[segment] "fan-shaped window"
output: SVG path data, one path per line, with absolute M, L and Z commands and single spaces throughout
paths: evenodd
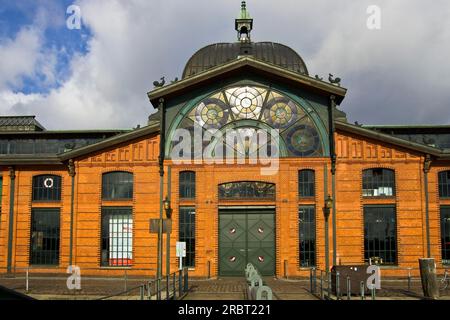
M 375 169 L 369 169 L 363 171 L 363 197 L 390 197 L 395 196 L 395 173 L 393 170 L 377 168 Z
M 450 171 L 439 172 L 439 194 L 441 198 L 446 198 L 450 197 Z
M 278 150 L 280 156 L 285 157 L 289 156 L 296 157 L 320 157 L 324 155 L 324 149 L 319 131 L 312 117 L 312 109 L 307 112 L 297 103 L 293 99 L 268 88 L 253 86 L 230 87 L 204 99 L 189 110 L 182 113 L 178 119 L 177 128 L 181 131 L 190 133 L 191 143 L 195 140 L 194 127 L 200 131 L 221 130 L 223 137 L 228 136 L 231 132 L 240 130 L 238 135 L 240 140 L 245 140 L 249 131 L 256 129 L 260 132 L 264 130 L 268 138 L 262 141 L 254 138 L 251 143 L 256 145 L 255 149 L 259 154 L 260 158 L 264 157 L 261 153 L 268 149 Z M 187 143 L 187 139 L 180 140 L 175 130 L 169 140 L 172 144 L 168 156 L 180 156 L 179 149 L 183 151 L 183 155 L 189 153 L 192 157 L 197 156 L 198 151 Z M 223 155 L 228 154 L 225 150 L 229 148 L 235 150 L 237 154 L 242 154 L 247 143 L 243 141 L 232 143 L 226 139 L 218 139 L 222 145 Z M 214 138 L 209 141 L 203 140 L 203 151 L 208 145 L 214 145 Z
M 52 175 L 41 175 L 33 177 L 32 188 L 32 201 L 61 201 L 61 180 L 62 180 L 60 176 Z
M 299 171 L 298 183 L 299 193 L 299 197 L 314 197 L 315 195 L 315 172 L 312 170 L 301 170 L 303 171 Z
M 180 172 L 179 179 L 179 187 L 180 199 L 193 199 L 195 198 L 196 190 L 196 176 L 195 172 L 189 171 L 183 171 L 185 172 Z
M 102 185 L 102 200 L 129 200 L 133 198 L 133 174 L 126 172 L 112 172 L 103 174 Z
M 275 200 L 275 185 L 273 184 L 262 182 L 233 182 L 219 185 L 219 198 L 225 200 L 240 200 L 244 199 L 249 200 Z

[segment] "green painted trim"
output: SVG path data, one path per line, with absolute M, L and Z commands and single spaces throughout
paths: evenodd
M 7 273 L 10 274 L 12 269 L 12 255 L 13 245 L 14 223 L 14 208 L 15 202 L 14 204 L 15 194 L 15 180 L 16 176 L 14 167 L 10 170 L 10 194 L 9 213 L 9 217 L 8 238 L 8 242 L 7 265 Z

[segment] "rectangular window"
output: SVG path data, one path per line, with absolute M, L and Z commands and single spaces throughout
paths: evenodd
M 30 257 L 30 265 L 59 265 L 60 232 L 60 209 L 40 209 L 32 209 L 31 226 Z
M 195 267 L 195 213 L 196 215 L 195 208 L 191 207 L 180 207 L 179 228 L 179 242 L 186 242 L 186 258 L 183 259 L 183 266 L 190 267 Z
M 38 176 L 34 176 L 32 184 L 32 201 L 61 201 L 61 180 L 62 180 L 60 176 L 50 175 L 42 175 Z
M 133 241 L 133 228 L 132 207 L 104 207 L 102 210 L 102 244 L 101 265 L 103 266 L 118 267 L 127 267 L 132 265 L 133 259 L 132 255 Z
M 180 199 L 195 199 L 196 187 L 196 176 L 195 172 L 187 171 L 183 172 L 180 172 L 179 181 L 179 187 Z
M 364 206 L 364 254 L 365 262 L 369 262 L 370 259 L 374 260 L 377 259 L 382 264 L 397 264 L 397 246 L 396 223 L 396 210 L 394 206 Z
M 316 239 L 315 206 L 301 206 L 299 209 L 299 241 L 300 263 L 300 267 L 314 267 L 316 264 Z
M 441 236 L 442 256 L 442 263 L 446 265 L 450 265 L 450 206 L 445 206 L 441 207 Z
M 450 196 L 450 171 L 439 172 L 439 194 L 441 198 L 449 198 Z
M 3 182 L 3 177 L 0 176 L 0 215 L 2 211 L 2 198 Z M 0 216 L 0 220 L 1 222 L 1 218 Z
M 315 172 L 312 170 L 303 170 L 299 172 L 298 179 L 298 183 L 299 197 L 314 197 L 315 195 Z

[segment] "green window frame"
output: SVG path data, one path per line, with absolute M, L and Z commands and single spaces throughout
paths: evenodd
M 196 211 L 195 207 L 180 207 L 179 212 L 179 242 L 186 242 L 186 256 L 183 260 L 183 267 L 195 267 L 196 247 L 196 239 L 195 235 L 196 225 Z
M 60 245 L 60 209 L 56 208 L 33 208 L 31 214 L 31 228 L 30 251 L 30 258 L 29 256 L 30 265 L 42 265 L 55 266 L 59 265 Z
M 115 171 L 117 172 L 107 172 L 102 175 L 102 199 L 107 201 L 122 200 L 133 200 L 133 174 L 129 172 Z
M 316 267 L 316 219 L 315 206 L 299 206 L 299 251 L 300 255 L 299 259 L 301 268 Z

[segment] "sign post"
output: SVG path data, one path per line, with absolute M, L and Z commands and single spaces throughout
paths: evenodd
M 176 245 L 176 256 L 179 257 L 179 270 L 183 270 L 182 269 L 183 264 L 182 263 L 183 257 L 186 257 L 186 242 L 177 242 Z

